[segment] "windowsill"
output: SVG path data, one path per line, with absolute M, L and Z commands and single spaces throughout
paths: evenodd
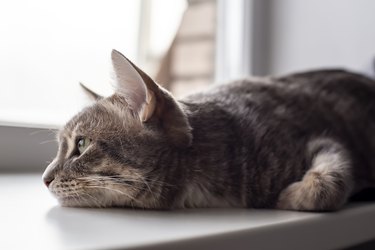
M 57 150 L 56 135 L 56 127 L 40 124 L 35 124 L 12 122 L 6 122 L 0 119 L 0 171 L 5 172 L 30 172 L 43 171 L 56 154 Z
M 10 120 L 0 119 L 0 127 L 13 127 L 20 128 L 39 129 L 44 129 L 51 130 L 49 129 L 55 130 L 60 128 L 62 126 L 55 123 L 43 123 L 29 122 L 14 120 Z
M 40 174 L 0 174 L 0 195 L 1 199 L 0 216 L 0 235 L 3 235 L 1 242 L 1 249 L 127 249 L 131 248 L 144 249 L 246 249 L 337 249 L 357 244 L 375 238 L 375 204 L 368 203 L 352 204 L 340 212 L 330 213 L 310 213 L 270 210 L 230 209 L 198 209 L 171 211 L 156 211 L 121 209 L 99 209 L 67 208 L 59 207 L 42 183 Z

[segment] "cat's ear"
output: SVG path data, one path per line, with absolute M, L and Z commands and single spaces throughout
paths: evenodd
M 180 105 L 167 90 L 158 85 L 155 81 L 118 51 L 114 50 L 112 52 L 112 61 L 116 80 L 117 80 L 116 94 L 124 97 L 127 103 L 132 110 L 137 113 L 142 121 L 145 122 L 152 118 L 159 123 L 161 128 L 165 131 L 167 138 L 176 146 L 188 146 L 191 144 L 192 140 L 191 128 L 185 113 Z
M 98 101 L 99 100 L 104 98 L 100 95 L 96 93 L 87 87 L 82 83 L 81 82 L 79 83 L 82 88 L 87 96 L 94 101 Z
M 113 49 L 111 57 L 117 85 L 116 86 L 116 94 L 117 94 L 125 98 L 129 106 L 134 112 L 138 114 L 140 118 L 143 122 L 148 120 L 152 115 L 155 109 L 155 97 L 153 91 L 147 88 L 146 82 L 138 71 L 134 64 L 118 51 L 114 50 Z

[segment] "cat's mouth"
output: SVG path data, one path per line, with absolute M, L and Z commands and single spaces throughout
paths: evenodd
M 134 187 L 135 181 L 131 180 L 127 181 L 117 177 L 101 177 L 64 178 L 58 177 L 52 181 L 48 187 L 49 190 L 61 206 L 68 207 L 98 207 L 121 206 L 121 207 L 128 206 L 132 207 L 136 205 L 137 192 L 145 195 L 145 194 L 148 189 Z

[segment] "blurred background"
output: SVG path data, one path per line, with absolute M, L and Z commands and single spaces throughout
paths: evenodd
M 219 0 L 110 0 L 103 1 L 84 0 L 53 1 L 49 0 L 0 1 L 0 124 L 29 124 L 42 127 L 58 127 L 89 102 L 77 83 L 82 82 L 95 91 L 108 96 L 112 93 L 111 79 L 110 53 L 113 48 L 120 51 L 178 97 L 204 89 L 208 86 L 251 75 L 278 75 L 307 69 L 327 67 L 342 67 L 368 74 L 373 75 L 373 61 L 375 57 L 375 1 L 369 0 Z
M 63 124 L 77 112 L 90 103 L 78 83 L 81 82 L 96 92 L 106 96 L 112 94 L 110 53 L 112 49 L 119 50 L 178 98 L 204 89 L 214 84 L 222 84 L 234 79 L 252 76 L 279 75 L 311 69 L 341 67 L 374 77 L 375 41 L 375 0 L 369 0 L 63 0 L 1 0 L 0 5 L 0 163 L 1 191 L 10 197 L 1 207 L 10 208 L 1 213 L 7 217 L 1 220 L 12 246 L 21 236 L 26 245 L 28 237 L 37 240 L 42 237 L 58 241 L 69 239 L 63 237 L 76 230 L 58 229 L 44 225 L 48 203 L 39 203 L 38 196 L 43 194 L 37 190 L 42 187 L 41 173 L 56 154 L 55 129 Z M 375 249 L 374 240 L 372 243 L 349 249 Z M 369 221 L 363 228 L 372 233 L 371 218 L 365 218 L 359 221 Z M 70 225 L 64 214 L 61 218 L 62 225 Z M 38 173 L 35 177 L 21 176 L 30 172 Z M 74 225 L 86 225 L 73 217 Z M 36 230 L 22 234 L 31 228 L 41 228 L 46 231 Z M 34 182 L 37 188 L 24 192 Z M 349 227 L 341 232 L 351 232 L 355 229 Z M 21 179 L 6 173 L 18 173 Z M 25 201 L 20 198 L 32 192 Z M 358 230 L 359 236 L 364 230 Z M 343 242 L 347 240 L 343 234 Z

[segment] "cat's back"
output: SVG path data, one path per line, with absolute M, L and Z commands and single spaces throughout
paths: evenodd
M 305 72 L 278 77 L 259 77 L 244 79 L 221 85 L 212 88 L 204 92 L 186 97 L 181 101 L 192 104 L 199 105 L 201 109 L 215 107 L 227 109 L 231 112 L 242 114 L 247 113 L 248 109 L 257 110 L 264 114 L 269 112 L 278 114 L 283 110 L 289 110 L 293 115 L 303 112 L 299 115 L 306 115 L 306 111 L 313 111 L 319 108 L 321 112 L 335 113 L 339 115 L 343 115 L 347 117 L 370 116 L 375 118 L 375 81 L 362 75 L 342 70 L 318 70 Z
M 217 102 L 230 103 L 237 100 L 254 98 L 259 99 L 263 98 L 267 99 L 273 96 L 280 96 L 285 95 L 289 97 L 295 95 L 306 97 L 307 96 L 321 96 L 331 94 L 331 98 L 342 95 L 341 97 L 348 96 L 360 99 L 371 99 L 368 101 L 374 101 L 375 95 L 375 81 L 362 75 L 343 70 L 337 69 L 335 70 L 322 70 L 310 71 L 287 75 L 279 77 L 255 77 L 238 80 L 233 82 L 216 86 L 204 92 L 185 97 L 182 101 L 186 101 L 194 103 Z
M 295 133 L 300 137 L 314 136 L 327 133 L 334 137 L 348 137 L 369 141 L 375 146 L 375 137 L 372 132 L 375 128 L 375 81 L 364 76 L 342 70 L 321 70 L 298 73 L 279 77 L 252 78 L 240 80 L 213 88 L 205 92 L 189 96 L 181 101 L 189 105 L 191 110 L 196 111 L 191 115 L 192 122 L 196 121 L 200 125 L 202 119 L 208 124 L 221 124 L 224 131 L 229 123 L 236 123 L 240 129 L 242 135 L 252 128 L 255 134 L 259 134 L 259 129 L 268 133 L 283 135 Z

